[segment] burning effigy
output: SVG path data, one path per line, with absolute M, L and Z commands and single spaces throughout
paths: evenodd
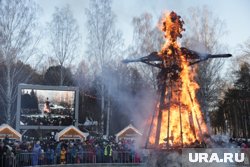
M 155 148 L 168 148 L 185 147 L 197 142 L 202 142 L 204 136 L 208 133 L 208 129 L 204 120 L 202 112 L 196 96 L 196 92 L 199 88 L 199 86 L 195 80 L 195 70 L 193 70 L 193 65 L 211 58 L 216 58 L 231 57 L 231 54 L 220 54 L 214 55 L 205 53 L 201 53 L 182 47 L 177 39 L 182 37 L 182 32 L 186 30 L 183 28 L 184 22 L 179 15 L 174 12 L 166 13 L 163 18 L 160 27 L 164 34 L 165 42 L 161 50 L 157 52 L 153 52 L 147 56 L 133 60 L 124 60 L 123 63 L 137 62 L 141 62 L 160 69 L 160 71 L 157 77 L 159 99 L 156 108 L 148 122 L 149 126 L 149 131 L 147 137 L 146 148 L 154 147 Z

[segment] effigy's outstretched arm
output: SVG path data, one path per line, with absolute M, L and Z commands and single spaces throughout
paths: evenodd
M 202 53 L 195 51 L 182 47 L 181 50 L 182 54 L 185 55 L 186 59 L 190 62 L 189 65 L 191 65 L 196 64 L 200 62 L 205 61 L 212 58 L 227 58 L 233 56 L 230 54 L 212 54 Z

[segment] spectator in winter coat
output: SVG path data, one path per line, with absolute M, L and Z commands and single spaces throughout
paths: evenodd
M 109 144 L 105 146 L 104 151 L 104 158 L 106 163 L 111 163 L 112 157 L 112 148 L 110 144 Z
M 76 162 L 76 157 L 77 153 L 76 146 L 72 143 L 70 143 L 70 146 L 68 148 L 67 154 L 68 152 L 67 157 L 67 163 L 70 163 L 71 164 Z
M 65 164 L 66 162 L 66 153 L 67 153 L 65 148 L 63 146 L 60 153 L 60 160 L 61 164 Z
M 49 164 L 53 164 L 54 162 L 54 151 L 50 146 L 47 148 L 46 155 L 47 163 Z
M 62 143 L 61 142 L 57 144 L 55 152 L 56 154 L 56 159 L 58 165 L 60 162 L 60 157 L 61 151 L 62 145 L 61 147 Z
M 41 148 L 39 140 L 34 146 L 32 152 L 32 164 L 33 166 L 38 165 L 39 156 L 41 155 Z
M 96 145 L 95 148 L 96 162 L 98 163 L 102 163 L 103 161 L 103 156 L 102 156 L 104 153 L 103 149 L 98 145 Z

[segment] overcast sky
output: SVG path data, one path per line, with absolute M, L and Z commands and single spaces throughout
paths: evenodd
M 250 36 L 250 0 L 184 0 L 113 0 L 113 10 L 117 17 L 117 28 L 123 32 L 123 36 L 125 40 L 125 45 L 128 46 L 132 41 L 133 31 L 131 21 L 134 16 L 138 16 L 145 12 L 149 12 L 153 15 L 155 19 L 159 17 L 164 11 L 176 11 L 179 15 L 183 16 L 187 15 L 187 10 L 192 7 L 207 5 L 213 12 L 215 16 L 217 16 L 226 23 L 227 27 L 228 33 L 223 39 L 224 43 L 229 46 L 229 51 L 234 54 L 236 53 L 237 45 L 242 43 L 247 40 Z M 84 42 L 86 38 L 85 27 L 86 21 L 85 10 L 88 6 L 89 0 L 36 0 L 37 3 L 42 7 L 43 11 L 41 17 L 41 24 L 45 26 L 46 22 L 50 21 L 53 12 L 55 7 L 63 7 L 66 3 L 70 5 L 73 12 L 74 16 L 77 20 L 82 34 L 83 42 L 81 50 L 84 51 L 85 45 L 86 43 Z

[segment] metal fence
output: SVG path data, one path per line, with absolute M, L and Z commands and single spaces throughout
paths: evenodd
M 56 154 L 50 155 L 45 154 L 47 153 L 43 153 L 39 155 L 32 153 L 20 153 L 14 156 L 15 155 L 7 156 L 1 156 L 0 159 L 0 167 L 22 167 L 27 166 L 44 165 L 65 164 L 71 164 L 92 163 L 141 163 L 141 159 L 139 155 L 131 152 L 112 151 L 112 156 L 105 156 L 102 154 L 95 153 L 93 152 L 83 152 L 73 155 L 69 153 L 66 153 L 65 159 L 62 159 L 61 155 Z
M 4 155 L 2 156 L 0 156 L 0 167 L 17 167 L 16 161 L 16 157 L 11 155 L 8 156 Z

